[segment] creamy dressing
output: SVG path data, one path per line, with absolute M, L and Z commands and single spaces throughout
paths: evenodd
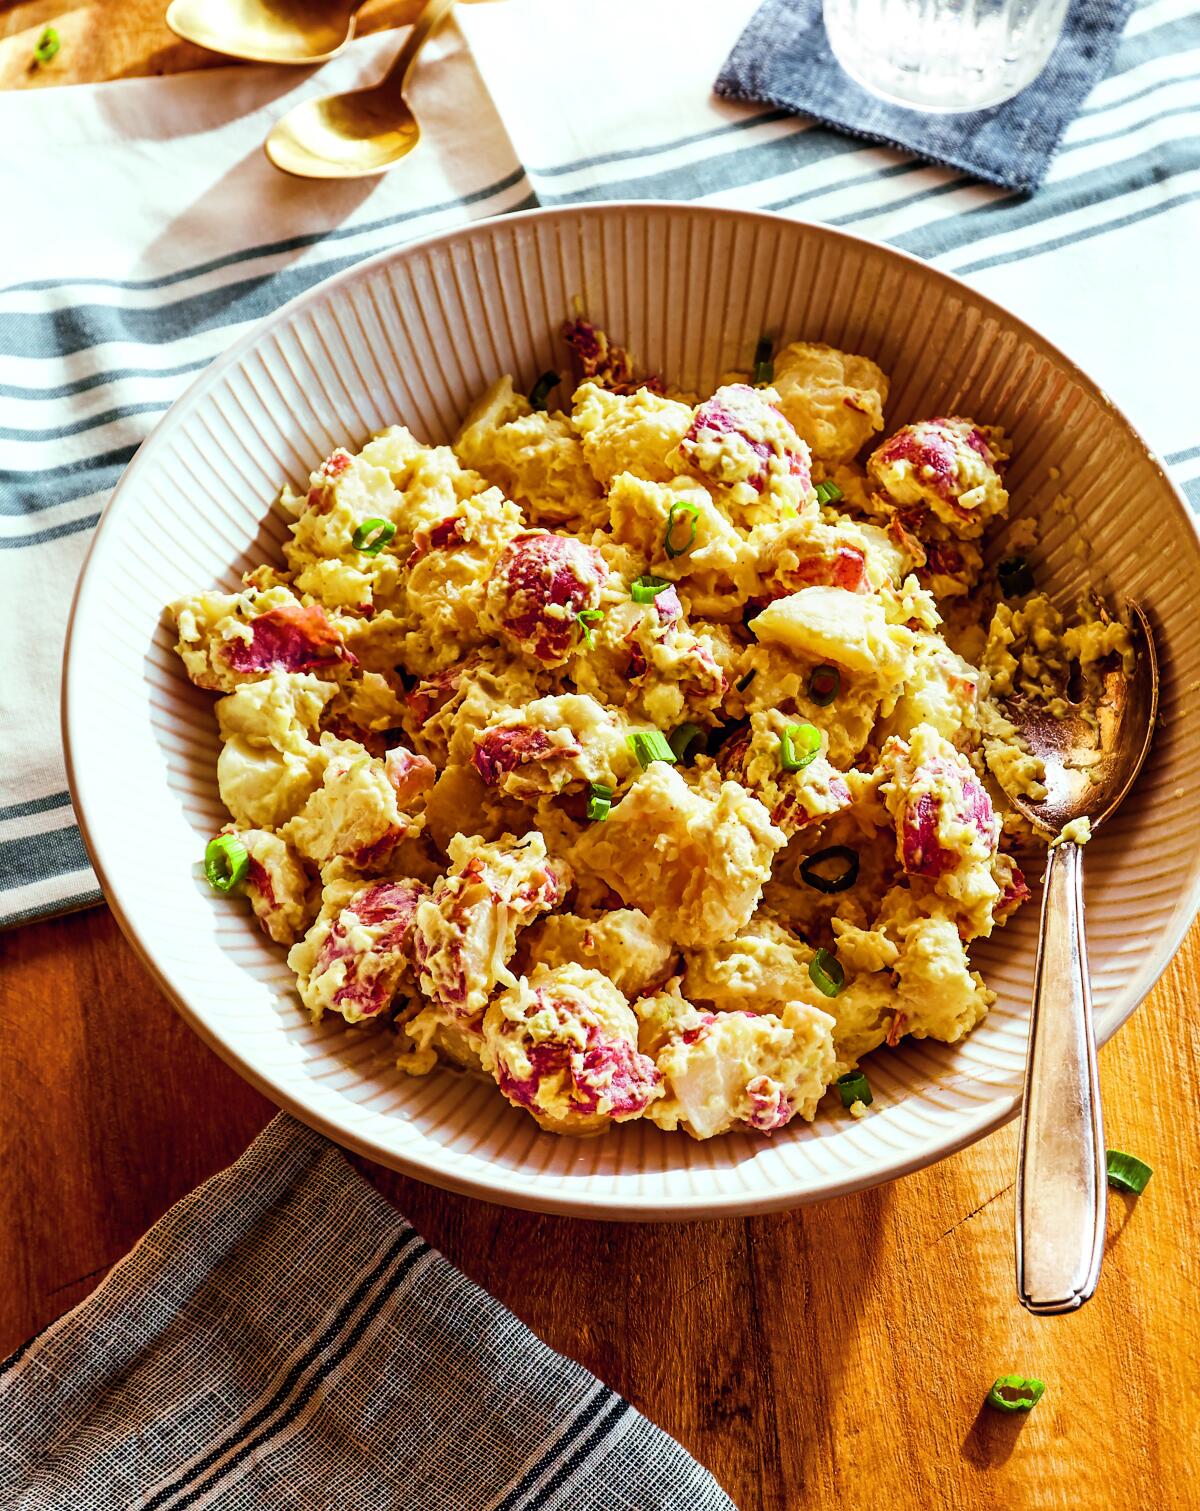
M 996 701 L 1018 693 L 1058 706 L 1071 665 L 1087 680 L 1105 655 L 1131 653 L 1126 627 L 1095 613 L 1067 626 L 1044 595 L 997 603 L 984 552 L 986 532 L 1006 517 L 1008 440 L 999 429 L 965 416 L 932 417 L 885 433 L 888 378 L 870 358 L 798 341 L 776 353 L 771 384 L 727 380 L 710 395 L 673 394 L 580 318 L 565 333 L 584 375 L 562 410 L 534 409 L 511 376 L 499 377 L 470 409 L 452 446 L 427 446 L 401 425 L 382 431 L 356 453 L 338 447 L 280 507 L 290 526 L 282 562 L 255 569 L 239 593 L 196 592 L 173 606 L 183 664 L 196 685 L 220 694 L 218 787 L 253 866 L 245 893 L 264 929 L 283 946 L 309 1012 L 395 1024 L 399 1065 L 417 1075 L 445 1062 L 488 1078 L 508 1101 L 554 1134 L 592 1134 L 640 1117 L 699 1139 L 737 1130 L 769 1135 L 815 1112 L 837 1076 L 908 1035 L 954 1043 L 983 1020 L 994 997 L 969 960 L 973 941 L 991 935 L 1029 895 L 1010 842 L 1028 838 L 1002 791 L 1041 796 L 1044 772 Z M 697 727 L 682 763 L 646 755 L 686 724 Z M 1012 550 L 1032 547 L 1037 528 L 1027 519 L 1009 532 Z

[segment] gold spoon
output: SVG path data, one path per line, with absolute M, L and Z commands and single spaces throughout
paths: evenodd
M 166 14 L 167 25 L 181 38 L 217 52 L 250 61 L 296 65 L 307 65 L 327 61 L 343 49 L 354 36 L 357 12 L 364 0 L 172 0 Z
M 267 156 L 276 167 L 296 176 L 327 179 L 359 178 L 381 173 L 415 149 L 420 139 L 420 128 L 403 95 L 406 80 L 425 41 L 453 6 L 454 0 L 428 0 L 412 27 L 400 53 L 381 79 L 370 87 L 304 102 L 291 110 L 272 128 L 264 145 Z
M 1046 796 L 1038 802 L 1009 793 L 1012 803 L 1041 830 L 1056 837 L 1048 854 L 1031 1019 L 1017 1181 L 1016 1230 L 1017 1289 L 1022 1305 L 1038 1315 L 1076 1310 L 1093 1294 L 1099 1277 L 1105 1231 L 1107 1177 L 1085 933 L 1082 879 L 1083 849 L 1066 826 L 1086 817 L 1093 833 L 1114 812 L 1129 791 L 1147 755 L 1157 716 L 1159 673 L 1151 626 L 1139 604 L 1126 604 L 1136 656 L 1135 672 L 1128 676 L 1113 657 L 1086 706 L 1093 719 L 1084 717 L 1082 704 L 1064 717 L 1052 718 L 1044 705 L 1014 699 L 1005 709 L 1033 754 L 1044 760 Z

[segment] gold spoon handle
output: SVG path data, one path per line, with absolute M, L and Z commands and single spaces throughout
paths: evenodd
M 1065 841 L 1049 850 L 1031 1018 L 1017 1183 L 1016 1224 L 1017 1285 L 1020 1301 L 1031 1312 L 1051 1315 L 1076 1309 L 1092 1295 L 1098 1280 L 1103 1250 L 1107 1196 L 1106 1167 L 1084 923 L 1081 846 Z
M 429 0 L 410 28 L 408 37 L 396 58 L 374 88 L 383 94 L 401 97 L 409 74 L 421 50 L 434 30 L 453 8 L 455 0 Z

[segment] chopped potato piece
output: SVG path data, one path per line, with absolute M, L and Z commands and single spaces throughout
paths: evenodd
M 642 774 L 603 824 L 595 824 L 578 846 L 582 861 L 606 880 L 627 905 L 637 907 L 680 944 L 702 946 L 729 937 L 750 920 L 770 873 L 771 859 L 784 842 L 784 835 L 772 825 L 767 809 L 735 782 L 723 782 L 714 800 L 701 796 L 669 765 L 656 761 Z

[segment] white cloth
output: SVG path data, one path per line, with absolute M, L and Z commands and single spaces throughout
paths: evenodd
M 528 206 L 608 198 L 690 199 L 820 219 L 899 246 L 962 276 L 1042 329 L 1103 383 L 1160 453 L 1193 503 L 1200 506 L 1200 430 L 1189 373 L 1200 339 L 1195 257 L 1200 231 L 1200 28 L 1189 0 L 1151 0 L 1134 12 L 1112 67 L 1070 129 L 1043 190 L 1027 199 L 769 109 L 735 105 L 711 94 L 712 80 L 753 9 L 753 0 L 609 0 L 605 5 L 512 0 L 501 6 L 463 6 L 426 53 L 411 87 L 425 142 L 414 157 L 385 177 L 340 186 L 299 182 L 275 173 L 260 151 L 269 123 L 297 100 L 370 78 L 396 44 L 393 35 L 369 38 L 314 73 L 255 68 L 0 96 L 0 140 L 31 144 L 0 162 L 0 203 L 20 237 L 7 236 L 0 302 L 0 615 L 5 653 L 0 691 L 0 923 L 98 899 L 66 795 L 57 719 L 59 663 L 71 590 L 100 508 L 134 449 L 189 380 L 252 321 L 351 260 L 459 221 Z

